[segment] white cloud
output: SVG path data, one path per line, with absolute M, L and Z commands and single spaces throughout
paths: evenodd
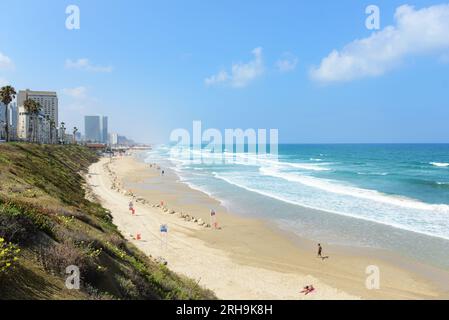
M 373 34 L 369 37 L 353 41 L 339 51 L 334 50 L 322 60 L 320 66 L 312 68 L 310 74 L 313 79 L 322 82 L 331 82 L 348 81 L 359 78 L 379 76 L 398 66 L 406 56 L 431 54 L 436 55 L 441 54 L 444 50 L 449 48 L 449 4 L 443 4 L 417 10 L 412 6 L 404 5 L 397 8 L 395 14 L 396 25 L 386 27 L 382 30 Z
M 68 69 L 77 69 L 92 72 L 105 73 L 109 73 L 113 71 L 113 67 L 111 66 L 99 66 L 91 64 L 91 63 L 88 58 L 83 58 L 81 59 L 75 60 L 67 59 L 65 63 L 65 67 Z
M 87 88 L 83 86 L 79 86 L 81 87 L 69 88 L 64 88 L 62 91 L 64 94 L 72 98 L 79 100 L 85 100 L 87 97 Z
M 14 68 L 14 64 L 12 60 L 7 56 L 0 52 L 0 69 L 12 69 Z
M 264 73 L 264 69 L 262 53 L 262 47 L 257 48 L 253 49 L 252 54 L 254 55 L 254 59 L 246 63 L 235 63 L 232 65 L 230 73 L 223 70 L 216 74 L 209 77 L 205 79 L 205 84 L 209 86 L 222 83 L 225 84 L 229 84 L 234 87 L 239 88 L 247 86 L 251 82 L 260 76 Z
M 0 87 L 2 87 L 8 85 L 9 83 L 6 79 L 2 78 L 0 78 Z
M 279 71 L 283 73 L 288 72 L 295 70 L 298 63 L 298 58 L 294 55 L 288 52 L 283 54 L 281 58 L 276 62 L 276 66 L 278 70 Z
M 91 110 L 96 110 L 99 103 L 98 99 L 91 96 L 87 87 L 83 86 L 76 87 L 70 88 L 65 88 L 61 90 L 63 94 L 61 103 L 64 107 L 65 111 L 70 111 L 78 113 L 83 114 L 89 111 L 94 112 Z
M 205 84 L 208 85 L 213 85 L 213 84 L 225 82 L 229 80 L 229 77 L 226 71 L 220 71 L 218 74 L 210 76 L 210 77 L 205 79 Z

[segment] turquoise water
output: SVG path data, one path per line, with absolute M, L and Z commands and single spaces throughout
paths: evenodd
M 222 201 L 229 209 L 252 216 L 268 218 L 281 227 L 313 239 L 339 244 L 345 244 L 401 250 L 404 254 L 425 260 L 430 259 L 439 265 L 449 266 L 449 144 L 381 144 L 293 145 L 279 145 L 278 156 L 258 156 L 247 153 L 233 154 L 202 151 L 200 159 L 198 152 L 187 150 L 174 153 L 166 146 L 160 146 L 148 154 L 148 161 L 159 161 L 174 169 L 184 182 Z

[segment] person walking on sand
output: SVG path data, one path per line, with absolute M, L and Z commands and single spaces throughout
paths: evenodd
M 320 243 L 318 243 L 318 250 L 317 257 L 322 258 L 322 247 Z
M 210 212 L 211 220 L 211 225 L 215 228 L 213 229 L 217 229 L 218 223 L 217 225 L 216 218 L 216 213 L 212 208 Z

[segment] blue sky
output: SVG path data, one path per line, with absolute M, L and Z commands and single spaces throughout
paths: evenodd
M 83 129 L 83 114 L 104 114 L 109 116 L 111 130 L 145 142 L 165 142 L 174 128 L 191 128 L 193 120 L 201 120 L 204 128 L 277 128 L 281 142 L 325 143 L 330 142 L 449 142 L 449 7 L 440 1 L 337 1 L 228 1 L 133 1 L 54 1 L 17 0 L 0 4 L 0 84 L 10 83 L 18 89 L 56 90 L 60 97 L 60 117 L 69 127 L 76 126 Z M 376 32 L 365 27 L 365 8 L 372 3 L 380 8 L 381 29 Z M 76 4 L 81 11 L 80 30 L 69 30 L 65 28 L 66 6 Z

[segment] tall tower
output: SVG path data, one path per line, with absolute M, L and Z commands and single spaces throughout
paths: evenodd
M 102 142 L 102 133 L 101 129 L 100 116 L 85 116 L 85 122 L 84 120 L 85 128 L 85 140 L 88 142 Z
M 108 143 L 108 118 L 107 116 L 103 116 L 102 119 L 102 127 L 101 125 L 102 133 L 102 142 L 106 144 Z

